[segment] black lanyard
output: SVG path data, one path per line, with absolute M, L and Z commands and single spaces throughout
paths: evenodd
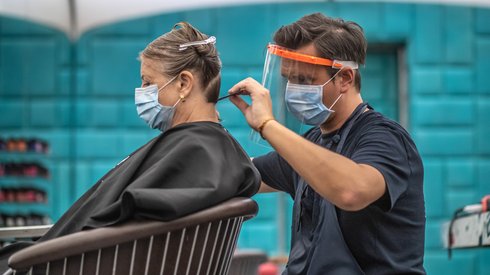
M 347 137 L 358 118 L 364 113 L 368 106 L 367 103 L 362 103 L 352 115 L 352 116 L 345 128 L 340 131 L 340 134 L 336 134 L 325 147 L 330 150 L 334 142 L 337 143 L 338 141 L 338 145 L 335 151 L 336 153 L 341 154 L 344 145 L 347 138 Z

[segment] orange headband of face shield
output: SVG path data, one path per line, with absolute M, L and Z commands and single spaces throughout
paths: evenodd
M 303 54 L 289 50 L 289 49 L 273 44 L 269 44 L 268 49 L 269 53 L 285 58 L 293 60 L 307 63 L 317 65 L 322 65 L 330 67 L 337 69 L 341 69 L 345 66 L 351 67 L 353 69 L 358 69 L 357 63 L 350 61 L 342 61 L 332 60 L 324 58 Z

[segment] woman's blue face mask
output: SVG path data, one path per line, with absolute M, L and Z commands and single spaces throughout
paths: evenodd
M 159 92 L 171 83 L 177 76 L 173 77 L 173 78 L 160 88 L 158 89 L 157 85 L 151 85 L 146 87 L 140 88 L 135 88 L 135 101 L 136 107 L 139 117 L 143 119 L 150 127 L 154 129 L 158 129 L 164 132 L 170 128 L 172 124 L 173 118 L 175 111 L 175 106 L 179 103 L 181 99 L 180 99 L 172 106 L 164 106 L 160 104 L 158 100 L 158 96 Z

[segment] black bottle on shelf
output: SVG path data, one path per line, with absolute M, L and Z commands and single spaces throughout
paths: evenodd
M 39 152 L 36 150 L 37 144 L 37 140 L 33 138 L 27 140 L 27 150 L 30 152 Z
M 6 140 L 5 140 L 2 138 L 0 138 L 0 152 L 8 150 L 7 149 L 7 144 Z

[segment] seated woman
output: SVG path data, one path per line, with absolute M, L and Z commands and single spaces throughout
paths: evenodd
M 230 134 L 220 125 L 215 105 L 219 96 L 221 63 L 214 43 L 216 38 L 206 36 L 187 23 L 179 23 L 173 30 L 159 37 L 148 45 L 140 54 L 142 87 L 135 90 L 135 100 L 138 114 L 153 128 L 159 129 L 162 133 L 134 152 L 105 175 L 76 202 L 40 240 L 42 241 L 87 229 L 109 226 L 133 218 L 145 218 L 167 221 L 209 207 L 235 196 L 252 196 L 257 192 L 260 182 L 259 174 L 242 148 Z M 19 244 L 4 249 L 1 262 L 5 261 L 11 253 L 27 245 Z M 2 264 L 2 268 L 6 269 L 6 264 Z

